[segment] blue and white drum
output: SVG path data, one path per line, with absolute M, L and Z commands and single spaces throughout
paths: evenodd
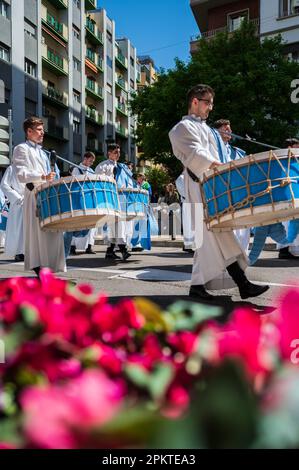
M 6 231 L 7 224 L 8 210 L 9 209 L 3 209 L 0 214 L 0 231 Z
M 299 218 L 299 149 L 284 149 L 251 155 L 238 160 L 227 163 L 205 173 L 200 183 L 206 222 L 209 229 L 213 231 L 227 231 L 242 228 L 267 225 L 286 220 Z
M 121 211 L 121 216 L 127 220 L 136 220 L 140 219 L 145 218 L 148 212 L 149 204 L 149 195 L 148 191 L 140 188 L 122 188 L 118 189 Z
M 37 203 L 37 209 L 40 221 L 40 225 L 43 230 L 56 231 L 56 230 L 67 231 L 73 231 L 87 229 L 103 225 L 110 222 L 120 215 L 120 207 L 116 184 L 113 178 L 101 175 L 82 175 L 63 178 L 38 186 L 35 190 Z

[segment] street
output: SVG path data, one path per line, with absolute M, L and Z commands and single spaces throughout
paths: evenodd
M 73 280 L 77 283 L 87 283 L 93 286 L 96 292 L 104 291 L 113 303 L 123 297 L 129 297 L 144 296 L 164 308 L 178 300 L 189 300 L 188 295 L 192 266 L 192 256 L 183 252 L 180 247 L 153 247 L 152 251 L 134 252 L 127 262 L 105 260 L 105 247 L 96 245 L 97 255 L 88 255 L 83 252 L 69 258 L 67 262 L 68 269 L 67 273 L 59 274 L 59 277 Z M 248 268 L 247 275 L 251 281 L 270 285 L 270 289 L 262 296 L 244 301 L 240 299 L 237 288 L 213 291 L 209 291 L 217 296 L 215 302 L 223 308 L 224 313 L 228 313 L 239 305 L 250 305 L 259 312 L 264 313 L 271 312 L 276 308 L 280 294 L 285 288 L 296 285 L 299 272 L 299 260 L 279 260 L 276 251 L 264 251 L 256 266 Z M 0 278 L 16 276 L 33 276 L 29 271 L 25 273 L 23 263 L 17 263 L 6 257 L 2 250 L 0 257 L 1 270 Z

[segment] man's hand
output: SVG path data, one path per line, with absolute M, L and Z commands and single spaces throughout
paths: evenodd
M 56 173 L 54 172 L 50 172 L 49 174 L 45 175 L 42 176 L 42 179 L 48 181 L 53 181 L 56 175 Z
M 209 170 L 213 169 L 221 165 L 221 162 L 216 161 L 214 162 L 210 165 Z

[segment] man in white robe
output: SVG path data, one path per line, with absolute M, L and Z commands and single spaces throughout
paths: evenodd
M 7 234 L 5 244 L 5 253 L 9 256 L 14 257 L 16 261 L 24 261 L 24 247 L 23 224 L 23 207 L 25 188 L 25 184 L 20 182 L 17 177 L 14 167 L 11 164 L 6 170 L 1 181 L 1 188 L 8 200 L 10 204 L 7 222 L 6 232 Z
M 128 187 L 128 180 L 133 181 L 130 175 L 124 165 L 118 163 L 120 156 L 120 148 L 118 144 L 109 144 L 107 149 L 108 155 L 108 159 L 102 162 L 96 167 L 95 172 L 96 174 L 105 175 L 115 178 L 118 188 L 124 187 Z M 127 226 L 128 222 L 124 220 L 116 220 L 108 225 L 108 235 L 109 245 L 106 252 L 105 258 L 108 259 L 117 260 L 121 259 L 115 252 L 116 245 L 118 245 L 123 261 L 125 261 L 132 255 L 128 252 L 127 245 Z
M 53 181 L 55 177 L 56 173 L 51 170 L 48 158 L 41 146 L 43 141 L 44 133 L 43 121 L 35 116 L 24 120 L 24 129 L 26 137 L 26 142 L 16 146 L 13 152 L 13 169 L 16 173 L 18 180 L 22 183 L 26 185 L 24 196 L 24 220 L 25 254 L 25 270 L 34 270 L 38 276 L 42 267 L 46 267 L 55 272 L 62 271 L 66 271 L 63 236 L 63 232 L 47 232 L 41 230 L 37 210 L 36 198 L 34 189 L 42 183 Z
M 70 252 L 72 255 L 76 254 L 76 249 L 81 250 L 85 250 L 85 254 L 97 254 L 92 248 L 94 244 L 95 240 L 95 235 L 97 231 L 97 227 L 89 230 L 87 235 L 84 237 L 73 237 Z M 95 156 L 93 152 L 87 152 L 84 154 L 83 161 L 79 164 L 79 168 L 75 166 L 72 172 L 72 176 L 91 175 L 96 174 L 92 167 L 95 160 Z
M 195 239 L 196 243 L 191 284 L 189 295 L 203 301 L 212 300 L 213 296 L 206 291 L 205 284 L 221 275 L 226 269 L 237 285 L 242 299 L 258 296 L 266 291 L 269 287 L 252 284 L 247 278 L 244 272 L 247 266 L 247 259 L 233 233 L 228 232 L 214 233 L 208 230 L 203 218 L 202 203 L 199 181 L 205 171 L 212 169 L 221 164 L 219 158 L 215 140 L 210 129 L 205 122 L 213 106 L 214 92 L 208 85 L 197 85 L 188 92 L 188 114 L 170 131 L 169 135 L 174 154 L 184 164 L 185 187 L 186 201 L 194 203 L 195 209 L 193 220 L 201 221 L 202 231 L 202 240 L 197 225 Z

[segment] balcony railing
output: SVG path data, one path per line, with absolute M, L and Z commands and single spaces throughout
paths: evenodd
M 87 49 L 86 53 L 86 57 L 95 64 L 96 62 L 96 53 L 90 49 Z
M 289 17 L 299 15 L 299 6 L 297 6 L 285 11 L 281 11 L 279 14 L 279 19 L 283 19 Z
M 67 75 L 68 73 L 68 65 L 66 60 L 55 51 L 54 50 L 49 48 L 46 44 L 42 44 L 42 55 L 45 65 L 46 65 L 55 73 L 59 75 Z
M 103 45 L 103 34 L 99 31 L 97 26 L 93 20 L 91 18 L 87 17 L 86 20 L 86 27 L 87 37 L 89 41 L 96 45 L 100 44 L 101 42 Z
M 48 0 L 55 8 L 60 9 L 67 9 L 68 7 L 68 0 Z
M 88 93 L 93 95 L 93 97 L 94 97 L 102 99 L 103 97 L 103 91 L 101 87 L 94 81 L 89 79 L 87 79 L 86 85 L 86 89 Z
M 86 115 L 86 117 L 90 119 L 98 124 L 102 125 L 102 117 L 97 110 L 88 106 L 86 106 L 86 111 L 85 109 Z
M 128 129 L 123 126 L 118 122 L 117 121 L 115 128 L 117 133 L 121 134 L 122 136 L 127 137 L 128 135 Z
M 91 10 L 96 9 L 96 0 L 85 0 L 85 9 L 87 10 Z
M 61 39 L 66 42 L 67 42 L 68 38 L 68 29 L 66 25 L 62 23 L 59 22 L 53 15 L 49 13 L 45 5 L 41 4 L 41 15 L 43 23 L 56 35 Z
M 127 108 L 125 104 L 118 101 L 117 102 L 117 107 L 116 105 L 117 110 L 126 115 L 127 115 Z
M 44 119 L 44 128 L 45 132 L 48 136 L 56 139 L 65 141 L 69 139 L 69 131 L 68 127 L 57 126 L 56 123 L 48 119 Z
M 127 91 L 127 83 L 125 79 L 121 76 L 116 74 L 115 77 L 116 78 L 116 82 L 120 87 L 126 91 Z
M 55 102 L 60 106 L 67 107 L 68 105 L 68 96 L 65 92 L 61 92 L 55 88 L 43 85 L 43 95 L 50 99 L 50 100 Z
M 119 63 L 125 68 L 127 68 L 127 58 L 121 53 L 119 49 L 117 49 L 117 53 L 116 56 L 115 56 Z
M 232 33 L 235 31 L 231 31 L 228 26 L 226 26 L 224 27 L 207 31 L 202 33 L 202 38 L 209 39 L 214 37 L 218 34 L 220 33 L 224 33 L 229 32 L 227 33 Z M 257 27 L 259 27 L 259 19 L 257 18 L 249 21 L 249 22 L 253 24 Z M 201 39 L 197 37 L 191 37 L 191 43 L 195 43 L 199 41 Z

